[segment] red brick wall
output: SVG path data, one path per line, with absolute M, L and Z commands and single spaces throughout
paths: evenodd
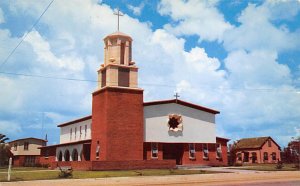
M 100 141 L 100 156 L 99 160 L 115 161 L 132 160 L 143 160 L 143 90 L 137 90 L 121 88 L 106 88 L 93 93 L 92 116 L 92 133 L 91 156 L 91 160 L 93 161 L 97 160 L 96 155 L 97 141 Z
M 46 164 L 52 165 L 50 164 L 56 160 L 56 148 L 54 147 L 49 147 L 47 148 L 42 148 L 41 151 L 41 155 L 39 159 L 39 163 L 43 165 L 48 165 Z M 46 151 L 48 151 L 48 155 L 47 157 Z

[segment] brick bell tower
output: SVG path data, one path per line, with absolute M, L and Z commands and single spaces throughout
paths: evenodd
M 93 93 L 92 108 L 92 128 L 91 161 L 116 161 L 139 160 L 143 160 L 143 90 L 138 87 L 138 68 L 132 60 L 132 37 L 118 31 L 105 37 L 104 40 L 104 62 L 98 71 L 98 89 Z

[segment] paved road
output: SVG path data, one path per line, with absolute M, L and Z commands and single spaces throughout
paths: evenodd
M 257 186 L 268 185 L 289 185 L 293 186 L 295 185 L 299 186 L 300 180 L 300 171 L 278 171 L 276 172 L 255 172 L 241 173 L 237 172 L 231 173 L 206 174 L 190 175 L 159 176 L 150 176 L 128 177 L 101 178 L 93 179 L 75 179 L 53 180 L 47 180 L 29 181 L 6 183 L 0 183 L 0 186 L 62 186 L 87 186 L 110 185 L 136 186 L 149 185 L 173 185 L 177 186 L 192 185 L 225 185 L 229 186 L 244 185 L 252 186 L 259 185 Z

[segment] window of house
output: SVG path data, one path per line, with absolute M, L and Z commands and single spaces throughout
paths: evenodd
M 275 161 L 276 161 L 277 157 L 276 159 L 276 153 L 274 151 L 272 154 L 272 160 Z
M 14 143 L 14 151 L 17 151 L 17 148 L 18 144 L 16 143 Z
M 249 152 L 244 152 L 244 157 L 243 162 L 249 162 Z
M 96 154 L 96 158 L 99 159 L 100 149 L 99 141 L 97 141 Z
M 75 127 L 75 133 L 74 131 L 75 135 L 74 140 L 76 140 L 77 127 Z
M 203 144 L 203 157 L 204 159 L 208 159 L 209 157 L 208 144 Z
M 218 159 L 222 159 L 222 153 L 221 144 L 216 144 L 216 158 Z
M 256 163 L 257 159 L 257 153 L 256 152 L 252 152 L 252 163 Z
M 79 137 L 81 140 L 82 132 L 82 127 L 80 125 L 79 131 L 80 135 Z
M 70 142 L 72 139 L 72 127 L 70 130 Z
M 29 142 L 24 142 L 24 150 L 28 150 L 29 146 Z
M 196 159 L 196 153 L 195 148 L 195 144 L 189 144 L 189 158 L 192 159 Z
M 151 158 L 158 158 L 158 144 L 156 143 L 151 143 Z
M 268 160 L 268 153 L 266 152 L 264 152 L 264 160 Z
M 87 125 L 85 125 L 85 139 L 87 136 Z
M 268 147 L 271 147 L 272 145 L 271 140 L 268 140 Z

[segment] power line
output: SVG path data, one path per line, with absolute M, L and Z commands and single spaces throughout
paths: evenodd
M 4 64 L 8 62 L 9 59 L 14 53 L 24 40 L 33 29 L 38 23 L 42 17 L 46 12 L 54 1 L 55 0 L 52 0 L 48 5 L 43 12 L 36 21 L 28 32 L 24 35 L 20 41 L 16 46 L 9 54 L 6 58 L 1 64 L 0 67 L 0 71 L 1 69 L 4 65 Z
M 101 81 L 85 79 L 71 78 L 58 77 L 50 76 L 39 75 L 29 74 L 18 73 L 8 72 L 0 72 L 0 74 L 4 74 L 8 75 L 19 76 L 29 77 L 36 78 L 50 79 L 61 80 L 73 81 L 88 82 L 97 83 Z M 245 88 L 226 87 L 222 88 L 218 88 L 218 89 L 223 90 L 236 90 L 253 91 L 257 91 L 272 92 L 276 91 L 281 92 L 291 92 L 300 93 L 296 90 L 281 90 L 273 88 Z M 175 88 L 178 86 L 168 84 L 164 84 L 146 83 L 139 83 L 139 85 L 144 86 L 149 86 L 164 87 Z M 209 89 L 212 86 L 206 85 L 201 85 L 198 87 L 205 87 Z M 116 83 L 118 82 L 114 82 L 110 81 L 112 83 Z

